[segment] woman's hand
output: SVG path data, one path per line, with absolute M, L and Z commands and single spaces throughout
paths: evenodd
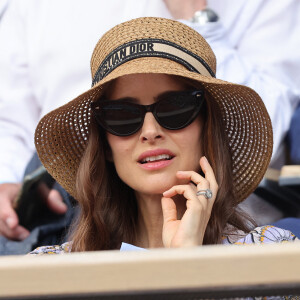
M 193 171 L 181 171 L 177 172 L 176 176 L 181 179 L 187 179 L 193 182 L 185 185 L 179 185 L 175 186 L 163 193 L 162 202 L 163 217 L 164 221 L 162 234 L 164 246 L 169 248 L 174 247 L 188 247 L 202 245 L 205 232 L 211 214 L 212 208 L 218 192 L 218 187 L 213 170 L 205 157 L 200 158 L 200 166 L 206 177 L 204 177 Z M 176 205 L 172 197 L 178 194 L 183 195 L 186 199 L 186 210 L 180 221 L 179 219 L 178 221 Z M 203 195 L 196 196 L 197 191 L 209 189 L 212 191 L 212 198 L 208 199 Z
M 195 12 L 199 10 L 203 10 L 207 5 L 207 1 L 205 0 L 164 0 L 165 3 L 172 16 L 176 19 L 184 19 L 188 20 L 192 18 Z

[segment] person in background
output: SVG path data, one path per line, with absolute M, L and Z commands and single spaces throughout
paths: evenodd
M 222 79 L 249 86 L 256 90 L 263 100 L 271 117 L 274 131 L 274 149 L 271 165 L 279 167 L 282 163 L 282 142 L 289 127 L 290 119 L 299 97 L 299 53 L 294 50 L 299 48 L 299 39 L 296 25 L 299 21 L 299 2 L 295 0 L 279 1 L 245 1 L 236 0 L 188 1 L 135 1 L 131 0 L 104 2 L 94 1 L 66 0 L 62 2 L 27 0 L 29 1 L 11 0 L 8 8 L 2 19 L 0 29 L 0 79 L 1 83 L 0 100 L 0 233 L 10 239 L 22 240 L 29 236 L 29 231 L 18 224 L 18 218 L 11 206 L 19 191 L 24 169 L 34 150 L 33 141 L 33 133 L 38 120 L 49 111 L 63 104 L 74 97 L 89 84 L 90 75 L 87 65 L 92 48 L 100 35 L 119 22 L 142 16 L 155 16 L 179 19 L 201 33 L 208 41 L 216 55 L 218 63 L 217 76 Z M 57 191 L 44 189 L 44 194 L 49 207 L 57 213 L 65 213 L 66 207 Z M 204 11 L 205 7 L 212 9 L 214 16 Z
M 292 164 L 296 164 L 300 165 L 300 104 L 295 111 L 291 121 L 291 127 L 288 133 L 288 142 L 290 153 L 290 159 Z
M 8 0 L 1 0 L 0 3 L 0 22 L 1 20 L 1 19 L 8 5 Z

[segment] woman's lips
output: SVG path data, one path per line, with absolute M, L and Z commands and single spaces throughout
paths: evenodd
M 166 167 L 172 163 L 174 158 L 174 157 L 168 160 L 162 160 L 154 161 L 141 164 L 143 163 L 138 164 L 144 169 L 149 170 L 157 170 Z
M 170 150 L 166 149 L 157 149 L 153 150 L 149 150 L 141 154 L 138 159 L 139 164 L 143 169 L 150 170 L 155 170 L 163 168 L 171 164 L 172 163 L 175 156 Z

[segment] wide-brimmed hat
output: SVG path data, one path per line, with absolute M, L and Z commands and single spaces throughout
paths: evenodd
M 77 170 L 88 140 L 91 114 L 90 103 L 99 99 L 103 85 L 121 76 L 139 73 L 151 73 L 175 75 L 191 79 L 200 82 L 205 90 L 220 108 L 232 157 L 234 187 L 237 199 L 242 200 L 252 193 L 261 180 L 269 164 L 273 143 L 271 122 L 263 101 L 255 91 L 247 87 L 220 80 L 215 78 L 216 68 L 216 60 L 212 49 L 201 35 L 189 27 L 177 21 L 161 18 L 148 17 L 135 19 L 116 26 L 103 35 L 95 47 L 91 60 L 92 87 L 75 99 L 44 116 L 38 124 L 35 135 L 35 142 L 39 157 L 47 170 L 70 194 L 76 198 L 75 183 Z

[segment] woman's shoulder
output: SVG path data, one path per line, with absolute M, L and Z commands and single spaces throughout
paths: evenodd
M 293 233 L 288 230 L 283 229 L 270 225 L 264 225 L 266 226 L 257 227 L 243 237 L 238 239 L 237 241 L 232 241 L 234 240 L 230 237 L 224 237 L 223 244 L 233 244 L 237 245 L 252 244 L 263 244 L 280 243 L 299 240 Z
M 72 243 L 71 242 L 67 242 L 61 245 L 45 246 L 43 246 L 39 247 L 27 254 L 30 255 L 35 255 L 54 254 L 61 254 L 70 253 L 71 251 L 71 247 Z

